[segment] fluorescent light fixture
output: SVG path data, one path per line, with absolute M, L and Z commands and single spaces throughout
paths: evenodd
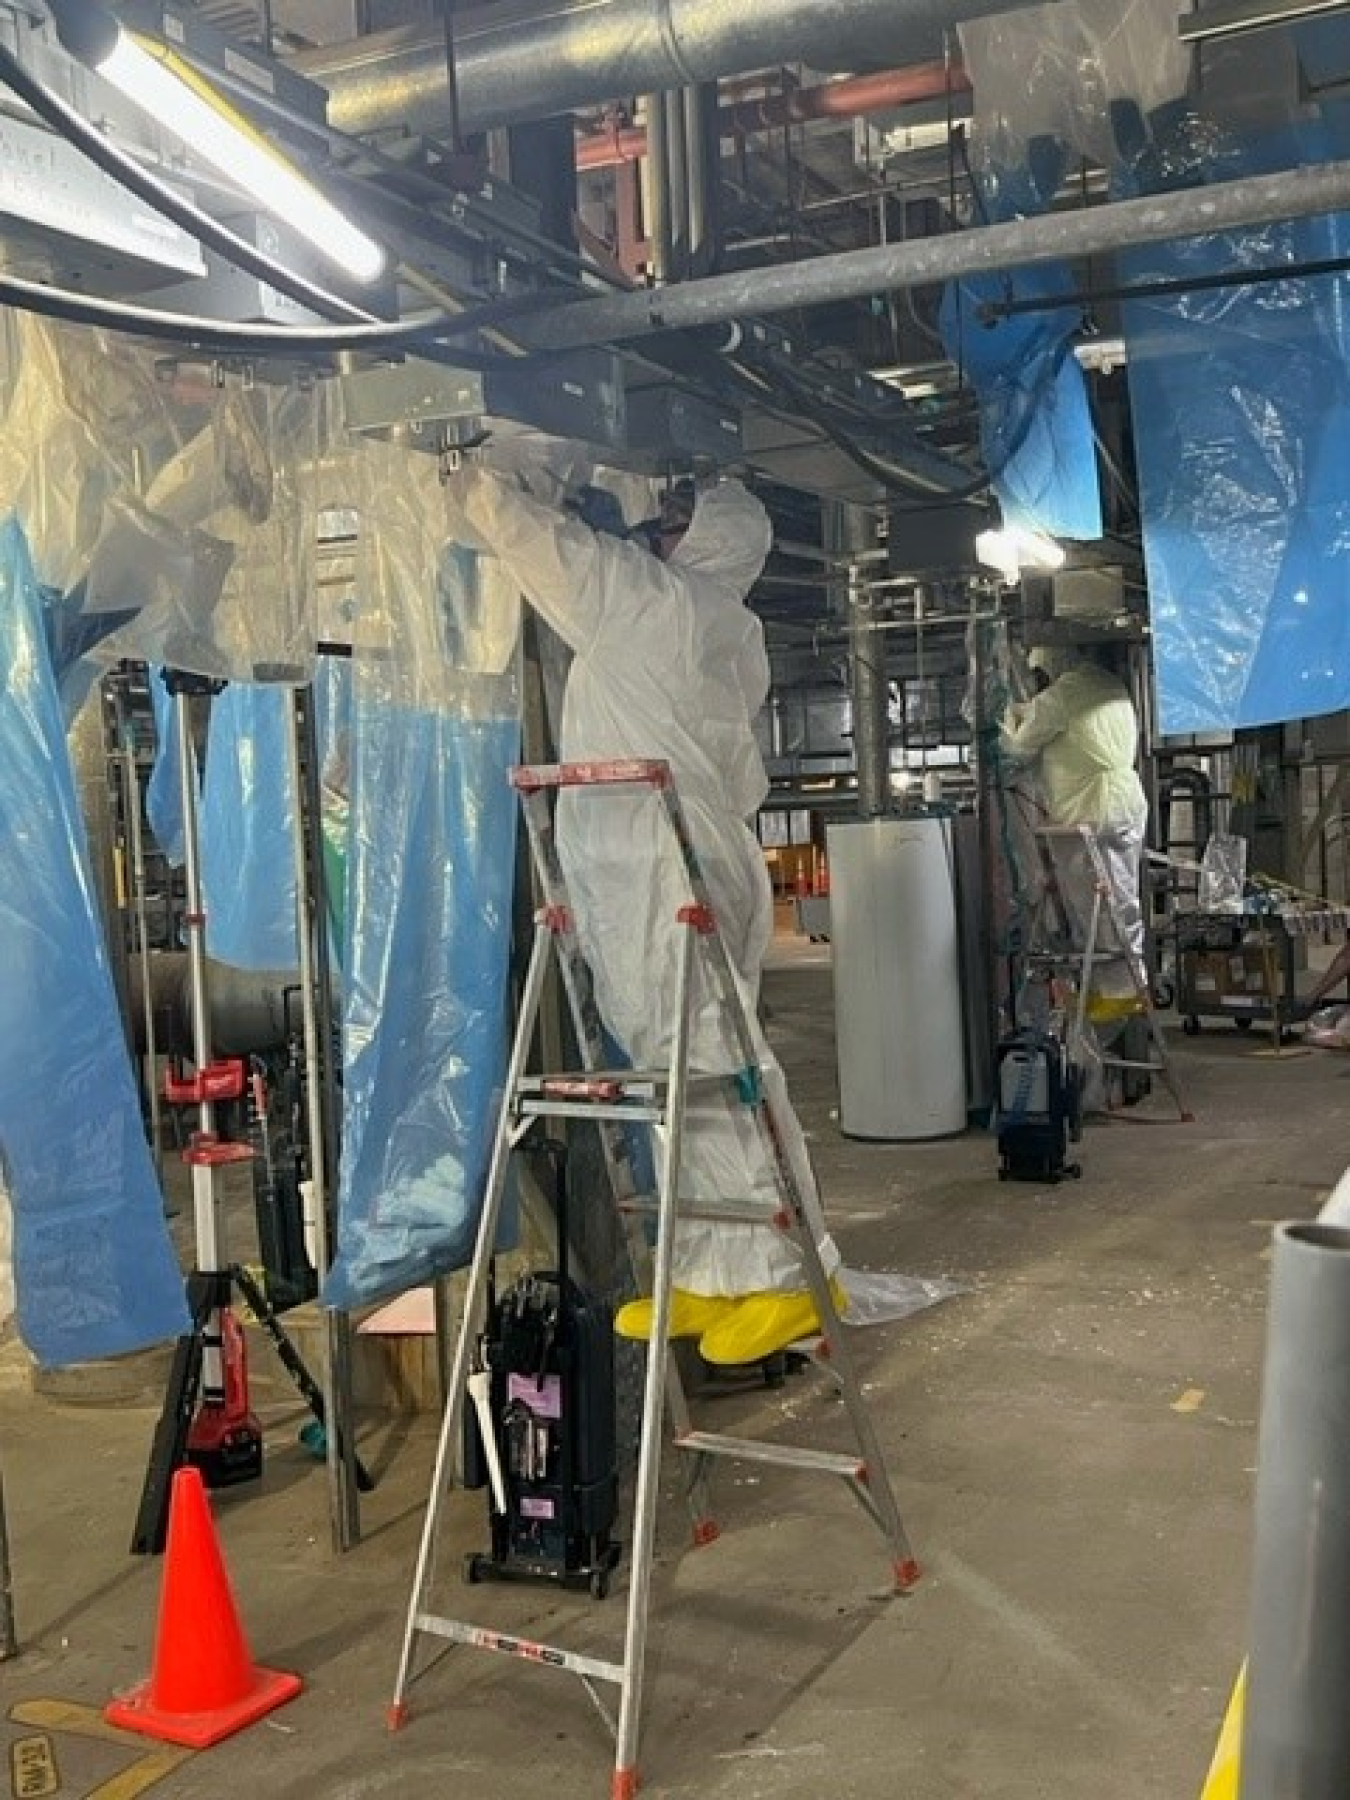
M 1067 557 L 1063 547 L 1047 535 L 1016 525 L 1010 525 L 998 530 L 989 530 L 978 534 L 975 541 L 976 556 L 982 564 L 997 571 L 1008 584 L 1015 584 L 1024 570 L 1052 573 L 1063 567 Z
M 180 75 L 171 64 L 170 53 L 147 49 L 100 7 L 77 0 L 51 0 L 58 35 L 67 49 L 268 211 L 292 227 L 322 255 L 363 285 L 374 282 L 386 270 L 386 253 L 243 121 L 236 121 L 228 108 L 191 69 Z

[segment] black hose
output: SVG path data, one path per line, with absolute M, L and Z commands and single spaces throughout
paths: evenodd
M 280 264 L 173 190 L 120 149 L 49 88 L 30 73 L 8 48 L 0 43 L 0 79 L 62 137 L 110 177 L 203 244 L 291 298 L 328 317 L 360 323 L 378 322 L 374 314 L 355 306 Z
M 417 319 L 397 325 L 341 325 L 307 328 L 236 324 L 146 308 L 124 302 L 92 299 L 85 294 L 0 274 L 0 304 L 69 323 L 168 341 L 237 356 L 328 355 L 345 350 L 396 351 L 419 347 L 429 356 L 443 339 L 482 328 L 503 316 L 499 306 L 480 307 L 457 317 Z M 519 366 L 518 360 L 457 348 L 446 356 L 456 366 L 475 371 Z

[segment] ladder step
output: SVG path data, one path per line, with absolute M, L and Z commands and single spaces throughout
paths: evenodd
M 675 1204 L 676 1218 L 742 1223 L 786 1229 L 791 1217 L 779 1203 L 767 1202 L 759 1205 L 681 1200 Z M 661 1203 L 655 1196 L 631 1196 L 617 1203 L 621 1213 L 657 1217 Z
M 465 1622 L 419 1611 L 416 1617 L 417 1629 L 453 1642 L 564 1670 L 588 1678 L 622 1685 L 625 1679 L 624 1665 L 584 1655 L 553 1646 L 478 1627 Z
M 855 1483 L 865 1483 L 868 1478 L 867 1465 L 855 1456 L 735 1437 L 695 1430 L 676 1437 L 674 1441 L 679 1450 L 787 1467 L 792 1467 L 832 1474 Z
M 640 1121 L 658 1124 L 664 1123 L 667 1115 L 664 1107 L 636 1101 L 605 1102 L 573 1100 L 554 1100 L 527 1098 L 518 1102 L 516 1110 L 521 1117 L 532 1118 L 565 1117 L 623 1121 Z

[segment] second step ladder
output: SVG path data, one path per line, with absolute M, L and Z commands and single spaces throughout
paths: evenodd
M 427 1638 L 485 1650 L 569 1671 L 582 1681 L 616 1736 L 611 1800 L 631 1800 L 639 1785 L 637 1758 L 665 1419 L 669 1417 L 673 1446 L 686 1461 L 696 1543 L 717 1536 L 707 1508 L 707 1473 L 719 1457 L 827 1474 L 843 1482 L 888 1547 L 895 1591 L 911 1588 L 919 1573 L 843 1335 L 836 1304 L 775 1109 L 766 1091 L 754 1038 L 667 763 L 652 760 L 520 767 L 511 778 L 522 799 L 542 905 L 537 915 L 489 1168 L 487 1187 L 456 1345 L 389 1720 L 392 1729 L 404 1723 L 419 1648 Z M 599 1127 L 637 1276 L 650 1270 L 652 1329 L 643 1388 L 622 1650 L 611 1659 L 532 1642 L 432 1610 L 438 1524 L 454 1482 L 475 1350 L 485 1321 L 494 1249 L 512 1153 L 540 1119 L 592 1119 Z M 854 1449 L 846 1453 L 694 1429 L 669 1346 L 675 1224 L 682 1216 L 770 1225 L 794 1242 L 822 1326 L 814 1362 L 827 1370 L 842 1398 Z M 596 789 L 594 800 L 647 790 L 678 846 L 687 879 L 686 901 L 679 907 L 680 967 L 668 1065 L 646 1070 L 603 1068 L 601 1034 L 553 832 L 551 798 L 562 788 Z M 753 1115 L 778 1192 L 772 1205 L 693 1207 L 679 1200 L 684 1110 L 692 1085 L 714 1082 Z M 572 1072 L 537 1072 L 527 1068 L 549 974 L 561 975 L 586 1067 Z M 714 1075 L 690 1073 L 695 968 L 702 963 L 737 1051 L 737 1067 Z M 636 1124 L 651 1129 L 658 1168 L 655 1199 L 639 1201 L 625 1164 L 624 1131 Z M 617 1688 L 617 1714 L 612 1714 L 601 1691 Z M 649 1257 L 645 1229 L 653 1214 L 656 1241 Z

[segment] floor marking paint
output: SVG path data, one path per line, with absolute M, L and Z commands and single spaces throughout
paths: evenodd
M 61 1782 L 52 1739 L 45 1734 L 16 1739 L 10 1746 L 10 1778 L 13 1800 L 45 1800 L 59 1793 Z
M 180 1746 L 157 1744 L 147 1747 L 145 1741 L 105 1722 L 99 1709 L 72 1702 L 39 1699 L 20 1702 L 11 1708 L 8 1717 L 15 1723 L 37 1727 L 42 1733 L 64 1732 L 109 1743 L 139 1754 L 131 1765 L 99 1783 L 84 1795 L 82 1800 L 136 1800 L 196 1753 Z M 15 1780 L 13 1787 L 14 1800 L 40 1800 L 60 1792 L 59 1779 L 56 1786 L 24 1788 Z M 53 1771 L 56 1767 L 54 1747 L 48 1737 Z M 11 1751 L 12 1766 L 17 1770 L 17 1745 Z M 40 1741 L 25 1738 L 20 1744 Z

